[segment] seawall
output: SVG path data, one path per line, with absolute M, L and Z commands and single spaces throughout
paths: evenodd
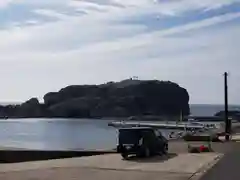
M 108 151 L 103 150 L 97 151 L 99 150 L 93 151 L 52 151 L 34 150 L 0 150 L 0 163 L 14 163 L 18 162 L 35 161 L 44 160 L 55 159 L 70 158 L 74 157 L 91 156 L 105 154 L 113 153 L 115 152 L 110 150 Z

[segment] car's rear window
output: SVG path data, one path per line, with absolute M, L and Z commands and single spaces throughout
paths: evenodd
M 140 137 L 140 132 L 139 132 L 135 130 L 128 130 L 122 129 L 120 130 L 119 131 L 119 143 L 122 144 L 133 144 L 137 143 Z

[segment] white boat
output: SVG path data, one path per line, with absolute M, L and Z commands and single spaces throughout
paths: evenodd
M 134 122 L 118 121 L 114 121 L 116 122 L 112 122 L 108 123 L 108 126 L 117 127 L 121 128 L 122 127 L 152 127 L 164 129 L 179 129 L 183 130 L 188 129 L 203 129 L 204 127 L 204 125 L 200 124 L 182 123 L 172 123 L 152 122 Z

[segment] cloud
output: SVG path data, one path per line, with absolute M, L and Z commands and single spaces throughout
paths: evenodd
M 159 14 L 170 15 L 180 15 L 185 12 L 190 11 L 201 9 L 209 10 L 216 9 L 220 8 L 227 5 L 240 2 L 240 0 L 218 0 L 217 2 L 214 0 L 204 0 L 200 1 L 196 0 L 171 0 L 167 1 L 163 0 L 75 0 L 71 2 L 73 3 L 80 4 L 85 2 L 89 2 L 93 4 L 93 3 L 99 5 L 105 5 L 109 6 L 110 5 L 114 6 L 119 5 L 120 7 L 124 7 L 129 9 L 133 12 L 129 12 L 131 15 L 135 13 L 139 14 L 144 13 L 151 13 L 158 12 Z
M 4 8 L 8 6 L 12 1 L 13 0 L 1 0 L 0 3 L 0 8 Z
M 234 88 L 230 89 L 231 94 L 230 101 L 236 103 L 240 100 L 236 89 L 240 89 L 236 80 L 240 77 L 238 69 L 240 64 L 237 60 L 239 56 L 238 48 L 240 44 L 239 34 L 240 30 L 239 22 L 240 10 L 231 11 L 232 4 L 238 1 L 227 1 L 219 0 L 217 7 L 213 0 L 207 1 L 183 0 L 163 1 L 143 0 L 119 1 L 115 0 L 81 1 L 54 1 L 48 6 L 45 1 L 28 1 L 17 1 L 30 5 L 30 11 L 42 17 L 51 18 L 56 20 L 44 22 L 35 17 L 26 17 L 25 21 L 5 29 L 0 30 L 0 66 L 5 67 L 1 72 L 0 80 L 5 86 L 0 92 L 0 99 L 7 101 L 25 100 L 33 96 L 41 97 L 49 91 L 56 91 L 67 85 L 76 84 L 100 83 L 112 80 L 119 80 L 136 75 L 143 79 L 153 79 L 172 80 L 187 88 L 191 96 L 191 102 L 198 103 L 221 103 L 222 90 L 222 73 L 226 70 L 230 71 L 232 75 L 230 83 Z M 159 22 L 159 26 L 149 24 Z M 190 15 L 194 17 L 186 20 Z M 79 14 L 75 12 L 85 12 Z
M 68 17 L 70 17 L 61 13 L 59 13 L 53 10 L 49 9 L 37 9 L 33 11 L 35 12 L 33 13 L 36 13 L 44 16 L 57 18 L 58 19 L 64 19 Z

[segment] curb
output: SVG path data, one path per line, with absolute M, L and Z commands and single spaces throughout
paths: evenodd
M 224 155 L 225 154 L 221 154 L 219 155 L 213 159 L 214 160 L 210 162 L 205 165 L 193 174 L 188 180 L 198 180 L 209 170 L 215 165 L 218 163 L 221 158 L 222 160 L 222 158 Z

